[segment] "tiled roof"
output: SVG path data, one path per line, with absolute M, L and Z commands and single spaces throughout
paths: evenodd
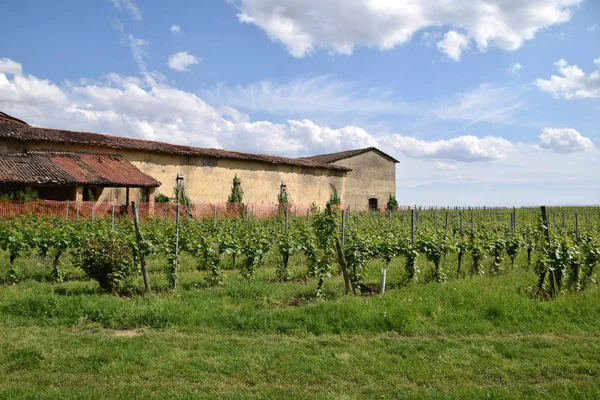
M 114 155 L 64 152 L 40 151 L 12 154 L 4 154 L 0 156 L 0 183 L 15 183 L 47 185 L 101 186 L 106 187 L 153 187 L 160 186 L 160 182 L 145 174 L 121 156 Z
M 8 122 L 17 123 L 25 125 L 29 125 L 26 122 L 0 111 L 0 121 Z
M 199 156 L 256 161 L 274 164 L 278 164 L 343 171 L 350 171 L 350 169 L 343 167 L 314 160 L 298 158 L 291 158 L 258 154 L 245 153 L 216 149 L 177 145 L 160 142 L 128 138 L 92 133 L 34 127 L 29 125 L 9 121 L 5 119 L 0 119 L 0 139 L 23 141 L 34 141 L 81 145 L 88 146 L 151 152 L 191 156 Z
M 398 163 L 400 162 L 391 156 L 374 147 L 370 147 L 366 148 L 339 152 L 335 153 L 325 154 L 308 157 L 304 157 L 303 159 L 317 162 L 326 163 L 331 163 L 347 158 L 362 154 L 370 151 L 374 151 L 393 162 Z

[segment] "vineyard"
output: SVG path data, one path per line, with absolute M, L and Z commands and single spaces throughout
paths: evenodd
M 0 220 L 0 249 L 7 251 L 8 269 L 1 278 L 5 284 L 27 279 L 27 271 L 17 269 L 19 257 L 35 255 L 38 261 L 49 268 L 41 274 L 47 279 L 61 283 L 76 266 L 108 291 L 139 290 L 131 285 L 131 277 L 139 274 L 147 257 L 164 260 L 163 274 L 172 288 L 176 288 L 181 253 L 187 253 L 196 265 L 186 267 L 208 272 L 204 283 L 209 286 L 225 284 L 224 270 L 237 270 L 243 278 L 252 279 L 259 268 L 273 268 L 278 281 L 292 280 L 289 265 L 291 257 L 306 267 L 303 273 L 293 278 L 314 279 L 317 283 L 315 298 L 324 300 L 326 281 L 333 274 L 341 274 L 345 281 L 346 294 L 385 292 L 387 270 L 394 259 L 403 258 L 403 270 L 390 272 L 399 279 L 387 282 L 387 288 L 401 287 L 411 282 L 439 282 L 478 275 L 500 275 L 516 268 L 516 258 L 521 253 L 526 254 L 526 263 L 518 268 L 535 271 L 539 280 L 531 288 L 540 296 L 554 297 L 564 290 L 580 291 L 594 282 L 595 267 L 600 259 L 600 212 L 598 207 L 549 209 L 544 215 L 537 209 L 423 209 L 367 213 L 342 212 L 334 206 L 321 212 L 308 213 L 300 217 L 282 209 L 277 218 L 257 219 L 243 214 L 234 218 L 207 218 L 195 220 L 183 213 L 177 222 L 162 218 L 147 218 L 139 222 L 138 236 L 132 218 L 71 220 L 57 217 L 17 216 Z M 365 282 L 365 268 L 374 260 L 384 261 L 381 282 Z M 145 276 L 146 290 L 151 290 L 150 280 Z
M 600 292 L 597 281 L 600 258 L 600 208 L 594 207 L 411 209 L 364 213 L 339 209 L 336 205 L 301 213 L 285 207 L 267 218 L 258 218 L 242 208 L 228 215 L 189 216 L 184 207 L 171 209 L 169 217 L 141 215 L 137 209 L 114 217 L 86 214 L 13 216 L 0 219 L 0 375 L 0 397 L 7 398 L 304 398 L 538 398 L 542 397 L 597 398 L 600 372 Z

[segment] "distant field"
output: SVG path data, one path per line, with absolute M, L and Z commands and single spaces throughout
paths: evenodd
M 404 257 L 393 258 L 388 270 L 388 283 L 391 287 L 385 295 L 345 296 L 337 267 L 325 286 L 327 301 L 315 300 L 316 279 L 307 279 L 303 256 L 293 256 L 290 263 L 291 280 L 284 283 L 276 281 L 275 254 L 269 253 L 254 279 L 248 280 L 227 267 L 229 258 L 223 260 L 225 285 L 207 288 L 205 281 L 208 271 L 196 271 L 197 260 L 183 253 L 178 290 L 170 291 L 163 271 L 166 260 L 159 256 L 149 257 L 153 295 L 122 297 L 99 293 L 97 283 L 85 279 L 82 272 L 66 264 L 67 283 L 45 283 L 49 269 L 34 256 L 25 254 L 15 261 L 20 283 L 0 286 L 0 398 L 458 398 L 599 398 L 600 390 L 600 291 L 595 283 L 582 292 L 566 292 L 550 302 L 529 296 L 528 287 L 536 284 L 536 275 L 525 267 L 527 254 L 520 250 L 514 269 L 506 259 L 500 276 L 467 276 L 442 283 L 417 281 L 398 287 L 404 272 Z M 370 260 L 365 271 L 365 284 L 377 285 L 383 262 Z M 0 275 L 8 271 L 8 252 L 0 252 Z M 416 262 L 423 272 L 433 266 L 421 255 Z M 444 268 L 455 270 L 456 254 L 451 254 Z M 488 270 L 492 259 L 484 260 L 484 270 Z M 140 286 L 142 278 L 136 277 L 134 284 Z

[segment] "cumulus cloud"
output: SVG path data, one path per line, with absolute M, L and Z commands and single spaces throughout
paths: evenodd
M 190 65 L 199 64 L 201 59 L 192 55 L 185 51 L 179 52 L 170 56 L 168 61 L 168 65 L 171 69 L 182 72 L 184 71 L 188 71 Z
M 175 35 L 180 35 L 182 32 L 181 27 L 179 25 L 173 24 L 170 28 L 171 33 L 173 33 Z
M 21 75 L 22 73 L 22 68 L 21 64 L 7 58 L 4 58 L 0 59 L 0 72 L 1 72 L 13 75 Z
M 440 171 L 455 170 L 459 168 L 456 165 L 442 162 L 435 162 L 433 165 L 434 172 L 435 171 Z
M 541 29 L 569 21 L 572 15 L 571 10 L 583 0 L 508 0 L 492 3 L 486 0 L 412 0 L 408 1 L 360 0 L 307 0 L 300 2 L 296 0 L 233 0 L 239 10 L 238 17 L 240 22 L 256 25 L 266 33 L 271 40 L 282 42 L 293 56 L 302 57 L 320 47 L 344 54 L 351 54 L 355 46 L 359 45 L 388 50 L 409 41 L 415 33 L 429 27 L 452 26 L 465 32 L 464 36 L 482 51 L 491 46 L 497 46 L 505 50 L 514 50 L 522 46 L 525 41 L 533 39 L 536 33 Z M 461 46 L 447 47 L 455 58 L 460 51 Z
M 447 140 L 427 141 L 397 134 L 393 134 L 384 138 L 382 142 L 384 148 L 391 148 L 411 158 L 421 158 L 439 160 L 461 161 L 466 162 L 491 161 L 505 158 L 507 154 L 513 150 L 513 144 L 504 138 L 488 136 L 483 138 L 479 138 L 475 136 L 462 136 Z
M 294 156 L 301 156 L 345 150 L 353 148 L 376 146 L 398 155 L 440 161 L 487 161 L 501 159 L 512 150 L 512 144 L 505 139 L 493 137 L 478 138 L 474 136 L 463 136 L 447 140 L 427 141 L 395 134 L 378 137 L 358 126 L 329 127 L 307 119 L 290 119 L 283 123 L 267 121 L 252 121 L 249 116 L 231 107 L 214 107 L 196 95 L 172 86 L 163 75 L 154 72 L 135 77 L 125 76 L 113 73 L 100 80 L 83 79 L 60 86 L 31 75 L 8 75 L 0 72 L 0 109 L 33 124 L 51 127 L 99 132 L 182 144 Z M 16 69 L 22 70 L 20 63 Z
M 593 61 L 597 70 L 587 75 L 576 65 L 570 65 L 563 59 L 553 63 L 561 76 L 552 75 L 549 80 L 539 79 L 535 82 L 539 89 L 550 93 L 556 98 L 574 99 L 595 98 L 600 98 L 600 58 Z
M 140 10 L 136 4 L 134 0 L 110 0 L 113 4 L 115 8 L 129 12 L 134 20 L 142 20 L 142 15 Z
M 508 70 L 509 73 L 513 75 L 514 75 L 518 74 L 519 70 L 523 67 L 522 66 L 521 64 L 517 62 L 518 63 L 513 64 Z
M 544 128 L 539 136 L 538 148 L 555 152 L 560 154 L 580 152 L 590 150 L 594 148 L 594 144 L 589 138 L 582 136 L 579 132 L 574 129 L 566 128 Z
M 456 61 L 460 60 L 462 51 L 468 48 L 469 44 L 469 41 L 466 36 L 459 33 L 455 31 L 450 31 L 445 34 L 443 39 L 437 43 L 437 47 L 450 58 Z

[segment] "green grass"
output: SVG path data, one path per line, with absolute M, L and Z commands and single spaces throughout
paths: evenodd
M 518 268 L 498 276 L 452 279 L 444 284 L 417 282 L 400 288 L 403 260 L 394 260 L 388 271 L 389 291 L 383 296 L 344 297 L 342 280 L 337 274 L 326 283 L 327 302 L 315 301 L 316 281 L 304 278 L 303 258 L 294 256 L 292 267 L 293 280 L 284 284 L 275 281 L 275 268 L 261 267 L 255 280 L 245 280 L 234 270 L 226 270 L 225 285 L 213 289 L 204 285 L 205 272 L 195 270 L 195 260 L 184 255 L 179 290 L 169 292 L 162 270 L 165 260 L 149 259 L 154 295 L 121 297 L 99 293 L 96 283 L 83 280 L 81 274 L 67 266 L 72 280 L 61 284 L 44 283 L 47 269 L 28 256 L 18 260 L 21 284 L 0 286 L 0 398 L 419 398 L 600 398 L 600 291 L 596 285 L 581 293 L 566 293 L 551 302 L 534 299 L 527 294 L 527 287 L 535 283 L 534 273 Z M 367 272 L 367 283 L 377 283 L 382 263 L 372 261 Z M 455 259 L 449 258 L 447 272 L 453 276 Z M 4 254 L 0 254 L 0 275 L 6 267 Z M 429 268 L 424 260 L 418 259 L 422 269 Z M 275 265 L 271 254 L 265 265 Z M 140 277 L 132 284 L 141 286 Z

